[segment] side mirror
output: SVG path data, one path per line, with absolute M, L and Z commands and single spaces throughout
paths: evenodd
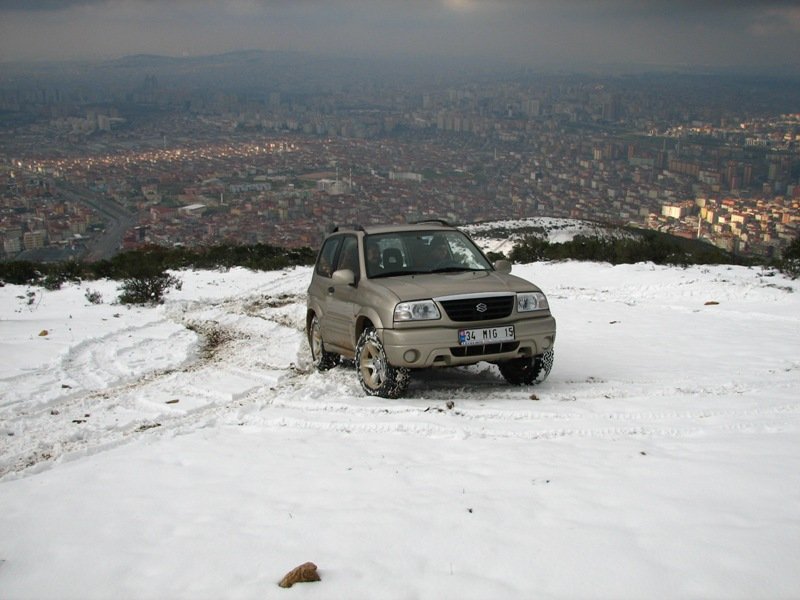
M 506 274 L 510 274 L 512 269 L 511 263 L 507 260 L 498 260 L 493 265 L 496 271 Z
M 332 275 L 332 283 L 336 285 L 351 285 L 351 286 L 355 284 L 355 275 L 353 271 L 349 269 L 342 269 L 335 271 Z

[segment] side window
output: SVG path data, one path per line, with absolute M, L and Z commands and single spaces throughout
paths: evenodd
M 316 273 L 322 276 L 331 277 L 333 270 L 334 260 L 342 239 L 341 237 L 335 237 L 327 240 L 324 244 L 318 258 L 316 269 Z
M 344 238 L 341 251 L 339 255 L 338 263 L 335 270 L 346 269 L 350 269 L 357 277 L 359 273 L 358 246 L 356 237 L 352 236 L 348 236 Z

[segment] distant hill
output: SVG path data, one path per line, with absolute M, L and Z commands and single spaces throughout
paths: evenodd
M 102 66 L 107 66 L 129 68 L 147 68 L 160 67 L 179 64 L 187 59 L 159 55 L 147 54 L 137 54 L 107 61 L 99 64 Z

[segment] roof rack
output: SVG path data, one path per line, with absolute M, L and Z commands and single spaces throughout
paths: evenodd
M 337 233 L 341 230 L 347 230 L 364 231 L 364 228 L 362 224 L 338 225 L 333 224 L 328 227 L 326 233 L 329 234 Z
M 424 219 L 416 221 L 409 222 L 409 224 L 415 224 L 438 223 L 444 226 L 450 227 L 454 227 L 456 226 L 443 219 L 433 218 L 428 219 Z

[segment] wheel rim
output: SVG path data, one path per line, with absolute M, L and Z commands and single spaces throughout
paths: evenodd
M 310 344 L 312 353 L 312 357 L 315 363 L 319 361 L 322 355 L 322 339 L 318 321 L 315 316 L 312 322 L 310 336 Z
M 372 389 L 378 389 L 386 379 L 386 361 L 384 356 L 380 349 L 372 342 L 368 342 L 364 346 L 360 356 L 360 362 L 359 366 L 364 383 Z

